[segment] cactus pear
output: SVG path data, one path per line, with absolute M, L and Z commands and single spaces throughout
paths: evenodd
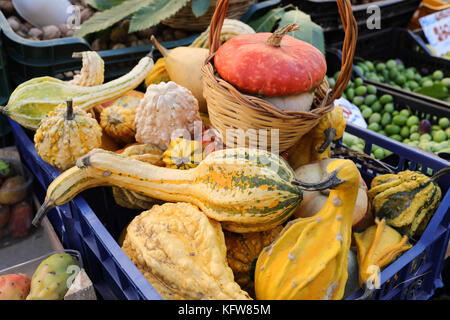
M 33 215 L 31 206 L 25 201 L 16 204 L 12 207 L 11 211 L 11 215 L 9 219 L 8 227 L 10 234 L 14 237 L 23 237 L 27 236 L 29 232 L 31 227 L 32 215 Z
M 27 276 L 23 274 L 9 274 L 0 276 L 0 300 L 25 300 L 30 290 L 31 279 Z
M 68 283 L 69 278 L 74 278 L 74 271 L 78 272 L 79 268 L 78 261 L 70 255 L 66 253 L 55 254 L 41 262 L 32 277 L 30 294 L 28 295 L 27 300 L 62 300 L 67 292 L 70 286 Z
M 0 203 L 0 229 L 7 225 L 8 222 L 10 217 L 10 207 L 7 205 L 1 205 Z

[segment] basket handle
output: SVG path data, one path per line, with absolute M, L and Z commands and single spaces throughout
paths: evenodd
M 337 0 L 338 8 L 345 33 L 344 43 L 342 49 L 342 64 L 340 74 L 336 81 L 328 102 L 329 103 L 333 102 L 335 99 L 340 98 L 348 83 L 351 77 L 353 60 L 358 33 L 358 26 L 354 17 L 350 0 Z M 209 56 L 206 60 L 206 63 L 210 61 L 220 46 L 220 37 L 221 31 L 228 8 L 229 2 L 231 0 L 218 0 L 216 4 L 216 8 L 210 24 L 209 43 Z

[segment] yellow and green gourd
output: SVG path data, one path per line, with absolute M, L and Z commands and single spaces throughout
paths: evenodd
M 439 205 L 441 197 L 441 190 L 435 180 L 421 173 L 407 170 L 394 174 L 387 174 L 378 176 L 373 179 L 368 195 L 373 209 L 374 216 L 386 219 L 387 224 L 395 228 L 401 233 L 412 237 L 416 237 L 422 234 L 435 211 Z
M 98 105 L 119 97 L 131 90 L 139 86 L 153 67 L 154 63 L 152 57 L 146 56 L 140 60 L 138 64 L 127 74 L 105 84 L 87 87 L 73 84 L 51 77 L 41 77 L 32 79 L 23 83 L 17 87 L 11 95 L 7 105 L 1 109 L 1 111 L 27 129 L 36 130 L 39 126 L 42 119 L 46 117 L 48 113 L 52 111 L 58 106 L 71 98 L 74 106 L 86 111 Z
M 66 170 L 74 166 L 76 159 L 84 155 L 93 149 L 101 147 L 101 142 L 102 131 L 97 121 L 88 113 L 77 107 L 73 108 L 72 101 L 68 101 L 66 105 L 61 105 L 49 114 L 42 122 L 35 134 L 34 139 L 36 149 L 40 157 L 45 161 L 62 171 Z

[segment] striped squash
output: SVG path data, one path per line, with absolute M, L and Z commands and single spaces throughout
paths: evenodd
M 152 69 L 154 65 L 153 59 L 147 56 L 142 58 L 135 68 L 125 75 L 110 82 L 101 85 L 89 87 L 74 85 L 58 79 L 50 77 L 41 77 L 30 80 L 18 86 L 12 94 L 7 105 L 1 111 L 26 128 L 33 130 L 37 129 L 41 121 L 48 113 L 52 111 L 60 104 L 72 98 L 74 107 L 79 107 L 86 111 L 95 106 L 119 97 L 127 92 L 136 88 L 145 78 Z
M 172 202 L 188 202 L 196 205 L 212 219 L 222 222 L 223 228 L 233 232 L 242 233 L 268 230 L 284 222 L 294 211 L 302 199 L 302 191 L 291 183 L 295 178 L 293 170 L 289 166 L 282 158 L 268 152 L 254 149 L 237 148 L 217 151 L 212 153 L 200 163 L 198 167 L 188 170 L 182 170 L 159 167 L 102 150 L 94 150 L 87 155 L 78 159 L 77 165 L 86 171 L 88 175 L 112 184 L 159 199 Z

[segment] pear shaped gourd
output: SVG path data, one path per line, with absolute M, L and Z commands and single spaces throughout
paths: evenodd
M 209 53 L 208 49 L 203 48 L 183 47 L 178 47 L 171 50 L 170 51 L 165 48 L 152 36 L 152 40 L 154 44 L 164 57 L 166 69 L 171 80 L 172 81 L 190 90 L 199 103 L 200 112 L 207 113 L 207 107 L 205 98 L 203 96 L 203 85 L 201 77 L 201 67 Z

